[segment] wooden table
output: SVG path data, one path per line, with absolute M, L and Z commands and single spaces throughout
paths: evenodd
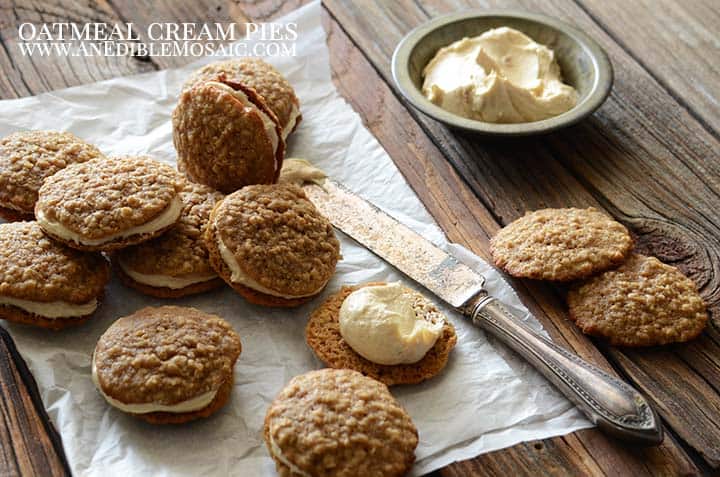
M 654 349 L 622 350 L 586 338 L 567 319 L 562 289 L 535 282 L 513 281 L 520 295 L 556 341 L 572 349 L 586 359 L 629 380 L 649 397 L 663 418 L 667 431 L 665 441 L 657 448 L 636 448 L 614 441 L 593 429 L 555 438 L 526 443 L 448 466 L 437 475 L 665 475 L 714 473 L 720 465 L 720 337 L 717 329 L 720 306 L 720 55 L 718 33 L 720 6 L 712 0 L 518 0 L 493 1 L 433 0 L 379 0 L 372 2 L 325 0 L 324 11 L 334 82 L 379 140 L 450 239 L 487 258 L 489 237 L 500 227 L 529 210 L 551 206 L 596 206 L 611 214 L 635 232 L 639 250 L 678 266 L 697 282 L 713 316 L 707 332 L 691 343 Z M 593 117 L 572 128 L 540 138 L 494 141 L 454 132 L 423 116 L 402 102 L 391 81 L 389 61 L 395 45 L 408 30 L 434 16 L 470 7 L 520 9 L 548 14 L 577 25 L 601 43 L 614 63 L 616 81 L 610 98 Z M 300 6 L 301 0 L 270 0 L 243 3 L 217 0 L 149 1 L 4 0 L 0 6 L 0 97 L 14 98 L 118 76 L 178 66 L 188 58 L 42 58 L 21 56 L 16 45 L 18 25 L 23 22 L 133 22 L 142 33 L 150 22 L 192 22 L 267 21 Z M 68 472 L 59 439 L 47 418 L 33 380 L 4 329 L 0 346 L 0 470 L 1 475 L 63 475 Z

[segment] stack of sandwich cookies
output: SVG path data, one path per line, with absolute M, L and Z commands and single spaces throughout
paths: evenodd
M 409 416 L 389 392 L 385 385 L 352 370 L 323 369 L 306 373 L 292 379 L 271 404 L 266 414 L 264 426 L 264 437 L 266 445 L 280 476 L 324 476 L 328 477 L 361 476 L 398 477 L 407 474 L 415 459 L 414 451 L 418 443 L 417 430 Z
M 228 196 L 214 208 L 205 232 L 205 242 L 210 255 L 210 262 L 220 277 L 250 302 L 261 305 L 284 307 L 297 306 L 308 301 L 320 293 L 334 273 L 339 256 L 339 243 L 328 220 L 320 214 L 301 189 L 294 185 L 277 184 L 248 186 Z
M 449 356 L 457 341 L 454 327 L 432 302 L 419 293 L 403 286 L 399 283 L 369 283 L 352 287 L 346 286 L 330 297 L 313 312 L 306 327 L 305 335 L 307 343 L 319 359 L 329 367 L 341 369 L 353 369 L 389 385 L 418 383 L 437 375 L 447 364 Z
M 36 222 L 18 222 L 0 225 L 0 318 L 14 322 L 23 323 L 56 330 L 80 324 L 88 320 L 97 308 L 110 277 L 109 264 L 101 254 L 83 252 L 72 249 L 47 237 Z
M 159 424 L 177 424 L 209 416 L 218 410 L 228 401 L 234 382 L 234 366 L 241 352 L 240 338 L 225 320 L 192 308 L 165 306 L 144 308 L 113 323 L 99 339 L 92 359 L 92 379 L 102 395 L 113 407 L 149 422 Z
M 146 157 L 115 157 L 101 160 L 97 159 L 69 166 L 45 180 L 39 192 L 39 197 L 35 210 L 38 223 L 49 236 L 73 248 L 91 251 L 112 251 L 149 240 L 163 233 L 176 223 L 183 209 L 179 193 L 181 186 L 181 178 L 175 170 L 164 164 Z
M 267 184 L 277 182 L 285 152 L 285 142 L 282 136 L 282 129 L 277 118 L 255 91 L 240 84 L 222 79 L 200 83 L 182 93 L 178 104 L 173 113 L 173 138 L 178 157 L 178 167 L 192 181 L 205 184 L 224 193 L 230 193 L 244 186 L 252 184 Z
M 10 221 L 17 220 L 32 220 L 34 216 L 34 209 L 40 187 L 44 179 L 71 164 L 80 163 L 93 159 L 104 157 L 96 147 L 67 132 L 43 131 L 27 131 L 14 133 L 0 140 L 0 216 Z
M 184 91 L 200 83 L 216 80 L 223 77 L 233 82 L 242 84 L 256 91 L 278 118 L 282 129 L 283 139 L 296 129 L 301 120 L 299 101 L 292 87 L 282 74 L 269 64 L 259 58 L 243 58 L 211 63 L 196 71 L 187 81 L 183 87 Z
M 125 284 L 147 295 L 163 298 L 174 298 L 204 292 L 225 284 L 210 266 L 208 254 L 202 235 L 213 207 L 223 198 L 222 194 L 204 185 L 185 182 L 180 194 L 183 204 L 183 209 L 177 224 L 164 234 L 154 239 L 123 249 L 116 253 L 113 259 L 118 275 Z

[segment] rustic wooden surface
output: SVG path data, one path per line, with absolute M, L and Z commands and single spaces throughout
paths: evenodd
M 637 236 L 640 250 L 677 265 L 696 280 L 711 308 L 712 324 L 703 336 L 690 344 L 628 352 L 586 339 L 566 318 L 562 289 L 531 282 L 513 281 L 521 296 L 555 340 L 589 360 L 632 381 L 655 403 L 670 431 L 660 448 L 638 449 L 619 443 L 592 429 L 557 438 L 523 444 L 452 465 L 437 473 L 444 476 L 481 475 L 689 475 L 707 473 L 720 465 L 720 339 L 717 328 L 720 305 L 720 116 L 717 29 L 720 11 L 711 1 L 693 0 L 677 4 L 671 0 L 626 2 L 622 0 L 382 1 L 325 0 L 325 18 L 334 82 L 386 149 L 449 238 L 486 257 L 489 237 L 500 227 L 530 209 L 546 206 L 594 206 L 603 208 L 630 227 Z M 606 47 L 616 69 L 616 82 L 610 100 L 588 121 L 565 131 L 540 138 L 506 141 L 490 141 L 450 131 L 406 106 L 398 97 L 390 78 L 389 59 L 398 40 L 413 27 L 433 16 L 471 6 L 479 8 L 517 8 L 553 15 L 581 27 Z M 3 0 L 0 9 L 0 98 L 12 98 L 122 75 L 176 66 L 188 60 L 180 58 L 22 58 L 15 46 L 18 24 L 25 21 L 134 22 L 141 32 L 148 23 L 158 21 L 264 21 L 300 6 L 302 1 L 225 2 L 220 0 L 106 1 L 95 2 Z M 0 334 L 7 347 L 0 347 L 0 409 L 6 421 L 0 425 L 0 475 L 34 473 L 61 475 L 67 471 L 31 378 L 24 376 L 22 361 L 8 359 L 9 336 Z

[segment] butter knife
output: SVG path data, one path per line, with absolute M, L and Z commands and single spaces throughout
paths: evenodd
M 344 186 L 328 179 L 321 185 L 308 183 L 302 187 L 313 204 L 340 230 L 420 284 L 468 318 L 475 324 L 493 335 L 527 360 L 568 398 L 580 408 L 590 421 L 609 434 L 630 441 L 646 445 L 657 445 L 663 440 L 663 429 L 656 413 L 644 397 L 630 385 L 582 359 L 578 356 L 537 333 L 512 314 L 508 308 L 484 290 L 484 277 Z

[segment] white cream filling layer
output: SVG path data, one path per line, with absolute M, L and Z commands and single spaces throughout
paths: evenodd
M 231 271 L 231 281 L 242 285 L 265 294 L 286 299 L 301 298 L 316 295 L 324 288 L 325 284 L 316 290 L 308 294 L 300 295 L 286 295 L 272 290 L 265 287 L 247 275 L 240 267 L 232 252 L 227 248 L 218 234 L 218 249 L 223 260 Z
M 40 302 L 9 297 L 0 296 L 0 305 L 7 305 L 14 306 L 23 310 L 46 318 L 53 319 L 71 318 L 89 315 L 95 311 L 98 305 L 97 299 L 94 299 L 89 302 L 82 304 L 75 304 L 62 301 L 44 302 Z
M 189 275 L 173 277 L 173 276 L 158 274 L 144 274 L 132 270 L 120 259 L 119 264 L 123 272 L 135 281 L 148 286 L 175 289 L 181 289 L 196 284 L 205 282 L 217 278 L 217 275 L 213 273 Z
M 270 450 L 271 454 L 292 471 L 292 473 L 297 474 L 303 477 L 313 477 L 309 473 L 302 470 L 290 461 L 283 455 L 281 450 L 277 444 L 274 440 L 271 431 L 269 434 L 270 446 Z
M 117 408 L 123 412 L 135 414 L 143 414 L 155 412 L 182 413 L 193 412 L 207 407 L 213 400 L 217 394 L 217 390 L 210 391 L 185 401 L 171 405 L 166 405 L 158 403 L 145 403 L 127 404 L 117 400 L 105 394 L 100 386 L 97 374 L 95 360 L 93 354 L 92 367 L 92 380 L 100 393 L 110 405 Z
M 287 123 L 283 129 L 283 139 L 287 139 L 288 136 L 292 131 L 296 125 L 297 119 L 300 115 L 299 109 L 297 105 L 293 104 L 289 119 Z
M 176 222 L 182 211 L 183 207 L 183 203 L 179 196 L 176 196 L 165 210 L 154 219 L 141 225 L 98 239 L 88 239 L 67 228 L 58 222 L 51 221 L 41 210 L 37 211 L 36 218 L 41 227 L 54 235 L 63 239 L 72 241 L 83 245 L 92 246 L 96 246 L 111 242 L 115 240 L 137 235 L 152 233 L 169 226 Z

